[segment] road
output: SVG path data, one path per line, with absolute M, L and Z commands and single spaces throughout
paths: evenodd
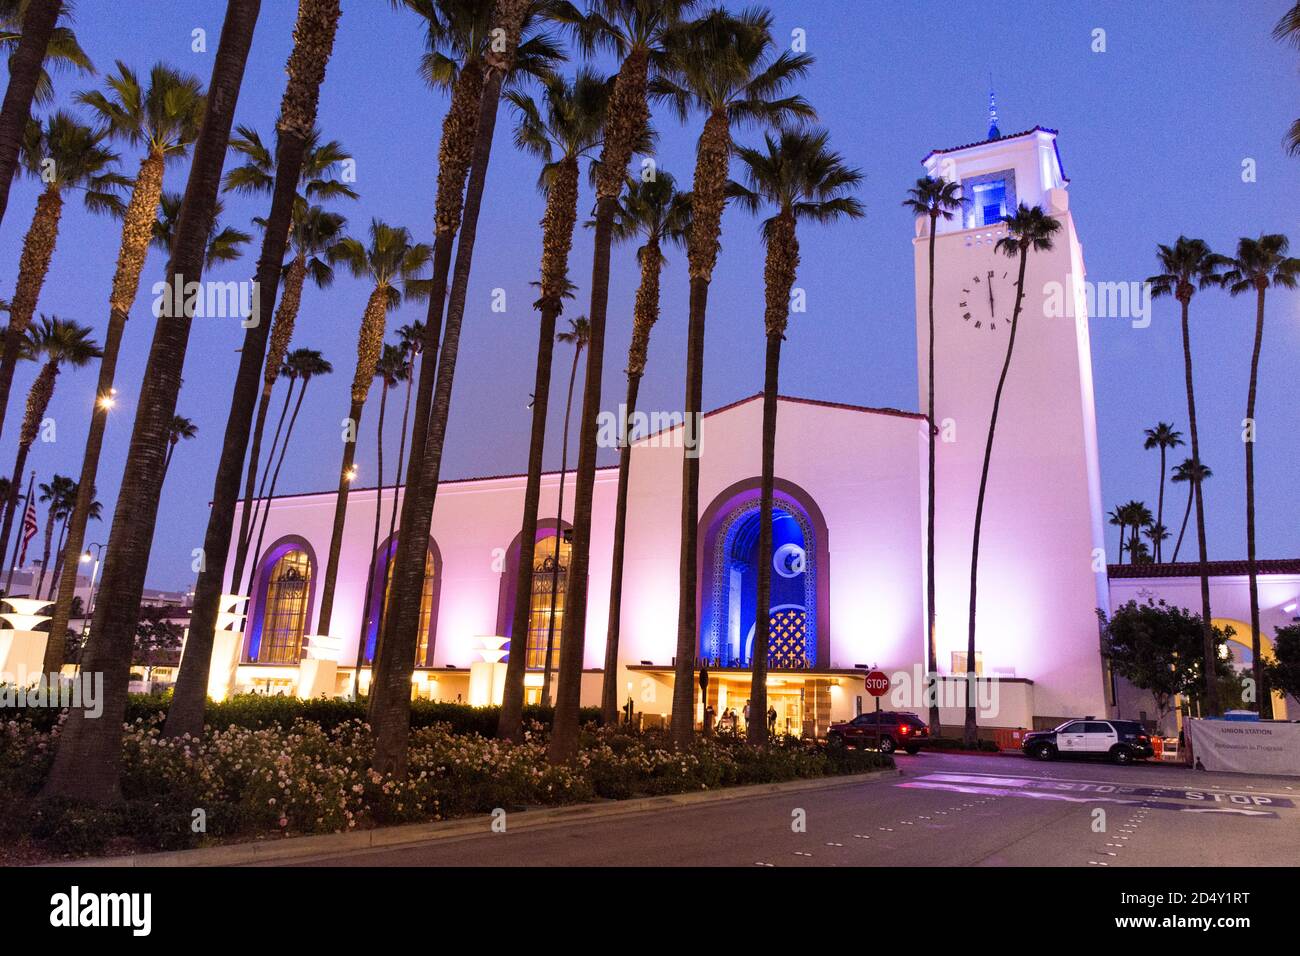
M 1017 757 L 922 754 L 896 758 L 901 774 L 850 785 L 831 781 L 821 788 L 527 828 L 493 834 L 485 816 L 482 834 L 296 861 L 292 865 L 371 866 L 577 865 L 582 866 L 1077 866 L 1084 867 L 1293 865 L 1300 856 L 1300 780 L 1206 773 L 1160 765 L 1113 766 L 1105 763 L 1059 761 L 1045 764 Z

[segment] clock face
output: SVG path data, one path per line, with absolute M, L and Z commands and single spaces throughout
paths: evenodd
M 1015 279 L 1010 275 L 1011 269 L 1009 263 L 993 262 L 982 268 L 962 281 L 957 310 L 962 322 L 972 329 L 996 333 L 1001 328 L 1009 327 L 1015 295 Z

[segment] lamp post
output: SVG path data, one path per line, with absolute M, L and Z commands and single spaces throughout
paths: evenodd
M 87 606 L 84 613 L 82 636 L 83 640 L 88 636 L 96 595 L 96 581 L 101 562 L 104 544 L 95 542 L 90 544 L 79 558 L 80 563 L 94 562 L 90 579 L 90 586 Z M 92 559 L 91 549 L 95 549 L 95 554 Z

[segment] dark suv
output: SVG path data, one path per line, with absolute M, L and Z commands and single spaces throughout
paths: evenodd
M 1152 757 L 1154 752 L 1149 736 L 1138 721 L 1103 719 L 1088 717 L 1066 721 L 1052 730 L 1026 734 L 1022 742 L 1022 751 L 1028 756 L 1041 760 L 1052 760 L 1059 756 L 1090 757 L 1104 757 L 1121 764 Z
M 928 726 L 915 713 L 882 711 L 864 713 L 848 721 L 831 724 L 826 738 L 831 745 L 844 745 L 876 749 L 886 753 L 891 753 L 900 748 L 909 754 L 916 754 L 929 739 Z

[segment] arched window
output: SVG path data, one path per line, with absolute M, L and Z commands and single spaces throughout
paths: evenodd
M 299 661 L 306 632 L 313 589 L 314 561 L 308 550 L 291 542 L 271 546 L 262 561 L 254 601 L 255 611 L 248 637 L 247 654 L 249 660 L 260 663 L 295 664 Z
M 527 646 L 527 668 L 545 669 L 548 641 L 551 648 L 551 668 L 553 672 L 558 667 L 561 634 L 567 585 L 567 571 L 570 561 L 571 543 L 567 529 L 558 538 L 553 530 L 538 539 L 535 550 L 531 592 Z
M 775 669 L 802 670 L 828 666 L 827 544 L 825 524 L 814 502 L 800 489 L 778 478 L 773 501 L 771 554 L 759 556 L 760 494 L 757 478 L 728 487 L 706 510 L 701 521 L 698 655 L 720 667 L 750 667 L 757 619 L 757 572 L 764 560 L 771 565 L 770 605 L 764 610 L 769 623 L 768 667 Z
M 558 665 L 560 640 L 567 583 L 567 570 L 570 560 L 572 528 L 566 523 L 561 525 L 558 554 L 555 519 L 543 519 L 537 524 L 529 600 L 528 632 L 526 641 L 516 644 L 513 639 L 516 590 L 519 570 L 520 538 L 516 537 L 507 550 L 505 564 L 501 575 L 497 617 L 497 634 L 512 639 L 506 650 L 518 647 L 527 655 L 527 668 L 540 670 L 544 668 L 548 636 L 552 646 L 552 671 Z M 553 616 L 551 595 L 555 597 Z
M 397 544 L 396 538 L 391 538 L 381 546 L 376 558 L 374 580 L 370 589 L 370 603 L 367 620 L 367 630 L 366 663 L 373 663 L 378 631 L 391 590 Z M 435 628 L 438 587 L 438 573 L 440 562 L 436 556 L 436 548 L 431 539 L 429 549 L 426 554 L 419 624 L 419 642 L 415 659 L 416 666 L 427 666 Z M 383 584 L 382 591 L 379 585 L 382 579 Z

